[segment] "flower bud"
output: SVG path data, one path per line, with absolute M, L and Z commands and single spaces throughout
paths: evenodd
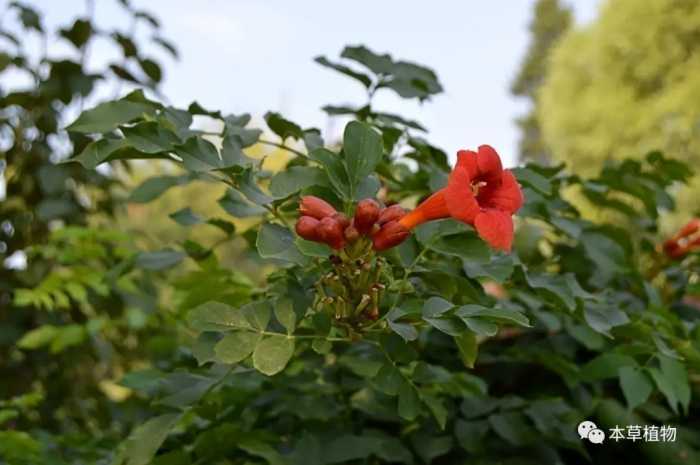
M 320 222 L 316 219 L 310 216 L 300 216 L 296 223 L 295 228 L 297 234 L 304 239 L 311 241 L 320 241 L 319 226 Z
M 299 210 L 300 215 L 313 217 L 318 220 L 322 220 L 323 218 L 332 216 L 338 213 L 334 207 L 327 202 L 315 196 L 305 196 L 300 199 Z
M 340 249 L 345 246 L 344 230 L 339 221 L 331 217 L 325 217 L 319 223 L 318 232 L 320 241 L 324 242 L 334 249 Z
M 341 213 L 335 213 L 335 214 L 331 216 L 338 221 L 344 229 L 351 225 L 351 221 L 345 214 Z
M 408 229 L 396 221 L 392 221 L 383 225 L 379 231 L 372 236 L 374 250 L 381 251 L 388 249 L 397 245 L 404 241 L 409 236 L 410 232 Z
M 379 217 L 380 207 L 376 201 L 372 199 L 364 199 L 357 204 L 353 221 L 354 226 L 361 235 L 366 235 L 370 234 L 373 226 Z
M 377 223 L 381 226 L 391 221 L 399 220 L 406 215 L 405 209 L 398 204 L 394 204 L 381 210 Z
M 357 230 L 353 224 L 351 224 L 345 229 L 344 233 L 345 239 L 350 243 L 354 243 L 360 236 L 359 232 Z

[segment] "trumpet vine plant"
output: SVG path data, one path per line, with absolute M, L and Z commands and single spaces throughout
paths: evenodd
M 92 170 L 102 164 L 158 159 L 180 167 L 178 173 L 148 179 L 132 193 L 132 200 L 143 202 L 194 181 L 223 186 L 219 216 L 206 219 L 186 205 L 170 215 L 180 225 L 208 224 L 221 230 L 223 245 L 238 244 L 265 274 L 262 280 L 220 260 L 213 246 L 192 240 L 140 254 L 135 263 L 169 278 L 179 298 L 174 311 L 183 321 L 181 360 L 127 374 L 121 384 L 152 402 L 152 413 L 113 454 L 114 464 L 266 463 L 275 464 L 400 463 L 617 463 L 623 444 L 598 447 L 578 438 L 575 426 L 586 418 L 602 428 L 631 424 L 675 424 L 680 432 L 675 443 L 639 445 L 633 453 L 655 463 L 698 463 L 697 424 L 689 419 L 697 409 L 700 354 L 698 256 L 697 249 L 664 246 L 658 223 L 662 212 L 673 209 L 673 188 L 690 177 L 689 166 L 655 151 L 643 160 L 607 165 L 597 177 L 584 179 L 560 166 L 525 165 L 506 170 L 497 151 L 503 141 L 491 140 L 472 150 L 452 146 L 447 153 L 429 142 L 427 130 L 418 122 L 377 108 L 372 96 L 390 91 L 405 99 L 426 102 L 443 88 L 431 69 L 357 46 L 345 48 L 339 60 L 317 57 L 317 63 L 352 79 L 365 89 L 369 100 L 356 104 L 328 105 L 323 110 L 345 124 L 341 139 L 323 140 L 321 132 L 269 111 L 262 129 L 246 114 L 227 114 L 195 104 L 179 109 L 149 98 L 140 90 L 84 111 L 66 130 L 92 139 L 89 145 L 66 161 Z M 584 217 L 571 198 L 584 199 L 606 213 L 599 222 Z M 263 158 L 251 156 L 253 147 L 281 160 L 282 169 L 269 170 Z

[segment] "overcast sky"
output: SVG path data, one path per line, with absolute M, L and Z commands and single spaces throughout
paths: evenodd
M 322 54 L 335 59 L 345 44 L 364 44 L 378 52 L 390 52 L 394 57 L 428 65 L 437 72 L 445 89 L 444 93 L 423 104 L 403 102 L 389 91 L 378 94 L 377 105 L 382 110 L 404 114 L 424 123 L 430 131 L 430 140 L 450 153 L 488 143 L 496 147 L 511 166 L 515 161 L 518 135 L 512 120 L 526 109 L 524 102 L 511 98 L 508 88 L 528 45 L 527 25 L 531 18 L 534 0 L 397 1 L 355 0 L 351 2 L 237 0 L 130 0 L 133 5 L 153 12 L 163 23 L 163 35 L 175 42 L 180 52 L 180 61 L 164 60 L 166 74 L 162 90 L 174 105 L 186 105 L 195 99 L 206 107 L 236 113 L 249 112 L 258 117 L 268 110 L 276 110 L 305 127 L 319 127 L 330 140 L 342 131 L 341 123 L 330 121 L 320 109 L 323 104 L 360 103 L 365 100 L 361 85 L 313 63 L 312 57 Z M 33 0 L 44 13 L 49 24 L 63 23 L 85 11 L 84 0 Z M 98 24 L 113 26 L 123 18 L 114 0 L 95 0 Z M 565 0 L 574 10 L 578 23 L 589 21 L 596 16 L 599 0 Z

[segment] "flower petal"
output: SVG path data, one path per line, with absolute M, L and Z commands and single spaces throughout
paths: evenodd
M 522 205 L 524 200 L 522 192 L 518 183 L 511 171 L 507 170 L 502 172 L 500 185 L 488 184 L 480 189 L 477 199 L 482 208 L 490 208 L 500 210 L 513 215 Z
M 501 176 L 503 169 L 500 157 L 494 148 L 488 145 L 482 145 L 477 148 L 479 149 L 476 157 L 479 173 L 479 180 L 483 180 L 490 184 L 500 184 L 501 180 Z
M 467 170 L 470 179 L 475 179 L 479 174 L 479 170 L 477 160 L 477 153 L 473 151 L 469 150 L 461 150 L 457 152 L 457 162 L 455 166 L 455 169 L 459 167 L 464 168 Z
M 493 248 L 507 251 L 511 250 L 514 234 L 514 228 L 512 218 L 509 214 L 498 210 L 491 209 L 487 209 L 478 214 L 475 219 L 474 225 L 479 236 L 483 239 Z
M 447 187 L 443 189 L 445 200 L 450 216 L 466 223 L 472 224 L 480 209 L 471 187 L 471 179 L 466 168 L 461 166 L 456 166 L 450 175 Z

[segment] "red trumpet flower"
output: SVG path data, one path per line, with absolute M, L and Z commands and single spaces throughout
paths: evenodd
M 693 251 L 700 250 L 700 218 L 695 218 L 684 226 L 671 238 L 665 241 L 663 245 L 664 252 L 670 257 L 675 259 L 684 257 L 687 254 Z
M 450 175 L 447 187 L 435 193 L 397 222 L 407 231 L 427 221 L 451 217 L 475 227 L 478 234 L 493 248 L 509 251 L 512 245 L 514 230 L 512 216 L 523 204 L 523 194 L 513 174 L 508 170 L 503 170 L 499 154 L 489 145 L 483 145 L 478 148 L 478 152 L 462 150 L 458 152 L 458 162 Z

